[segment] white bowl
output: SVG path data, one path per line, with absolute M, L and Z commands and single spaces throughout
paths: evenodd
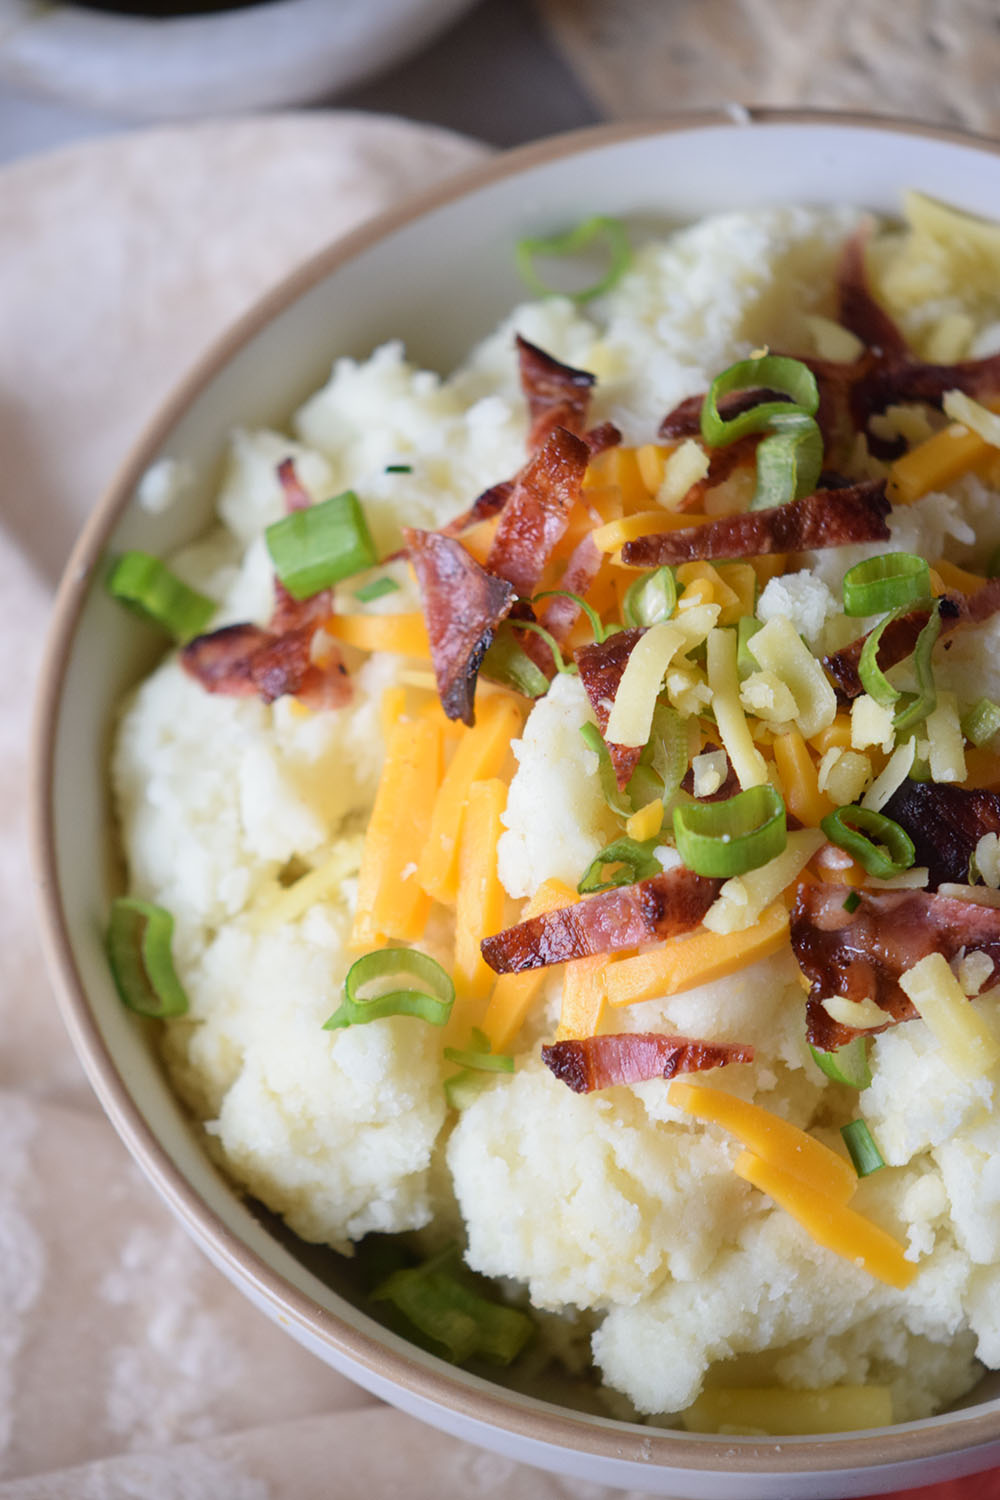
M 510 250 L 518 237 L 562 229 L 598 212 L 622 216 L 642 231 L 719 210 L 791 201 L 860 203 L 891 214 L 908 186 L 969 209 L 992 211 L 1000 198 L 1000 147 L 921 126 L 842 117 L 739 112 L 581 132 L 501 157 L 342 241 L 282 285 L 230 334 L 176 395 L 133 451 L 78 542 L 60 591 L 41 693 L 36 754 L 36 844 L 49 961 L 70 1033 L 101 1101 L 155 1188 L 227 1277 L 306 1346 L 374 1393 L 454 1434 L 566 1475 L 702 1500 L 844 1497 L 926 1483 L 1000 1464 L 1000 1406 L 986 1382 L 962 1410 L 880 1431 L 818 1438 L 706 1438 L 613 1421 L 578 1409 L 573 1387 L 539 1396 L 450 1367 L 387 1331 L 364 1312 L 340 1258 L 300 1243 L 240 1196 L 209 1162 L 194 1126 L 170 1090 L 144 1027 L 121 1007 L 109 977 L 101 940 L 109 902 L 118 885 L 106 771 L 110 726 L 123 692 L 152 664 L 148 639 L 104 593 L 100 573 L 106 551 L 139 546 L 163 554 L 201 533 L 230 427 L 281 423 L 324 378 L 334 353 L 364 354 L 388 336 L 402 337 L 417 360 L 447 370 L 520 296 Z M 150 516 L 135 503 L 136 486 L 147 465 L 162 457 L 184 458 L 199 479 L 168 512 Z

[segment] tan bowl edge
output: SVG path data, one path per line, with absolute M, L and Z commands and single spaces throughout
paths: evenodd
M 31 836 L 44 951 L 64 1023 L 90 1082 L 118 1134 L 161 1195 L 216 1262 L 237 1272 L 286 1325 L 293 1325 L 379 1377 L 457 1414 L 528 1440 L 644 1467 L 777 1475 L 824 1470 L 871 1469 L 974 1449 L 1000 1438 L 996 1412 L 972 1410 L 874 1432 L 825 1438 L 717 1439 L 577 1416 L 554 1407 L 541 1409 L 497 1385 L 471 1389 L 442 1366 L 440 1372 L 378 1345 L 317 1307 L 233 1236 L 169 1159 L 122 1082 L 92 1016 L 70 944 L 57 889 L 52 803 L 49 795 L 60 700 L 70 645 L 91 578 L 109 535 L 153 455 L 178 418 L 235 352 L 299 295 L 388 232 L 474 188 L 559 157 L 633 138 L 714 125 L 789 123 L 846 125 L 920 136 L 1000 153 L 1000 142 L 974 134 L 886 116 L 853 113 L 735 106 L 577 130 L 499 155 L 375 218 L 308 260 L 255 305 L 198 362 L 135 443 L 80 534 L 60 583 L 41 669 L 32 735 Z

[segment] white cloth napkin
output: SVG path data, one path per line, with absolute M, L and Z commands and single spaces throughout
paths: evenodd
M 607 1492 L 563 1483 L 440 1435 L 383 1405 L 305 1351 L 242 1298 L 191 1244 L 130 1160 L 91 1094 L 63 1032 L 42 966 L 32 907 L 25 811 L 31 700 L 54 583 L 76 531 L 142 426 L 201 351 L 267 286 L 328 241 L 412 191 L 480 159 L 485 148 L 437 130 L 372 116 L 304 113 L 147 131 L 26 161 L 0 172 L 0 770 L 4 815 L 0 844 L 0 1492 L 4 1500 L 261 1500 L 404 1495 L 410 1500 L 487 1496 L 533 1500 Z

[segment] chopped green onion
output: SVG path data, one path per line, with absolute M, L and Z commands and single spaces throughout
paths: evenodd
M 479 1028 L 473 1028 L 470 1039 L 471 1045 L 470 1049 L 460 1049 L 452 1047 L 444 1047 L 443 1054 L 446 1059 L 471 1069 L 493 1072 L 514 1073 L 514 1060 L 512 1056 L 492 1053 L 489 1039 Z
M 849 616 L 862 617 L 910 606 L 926 599 L 930 593 L 929 565 L 924 558 L 905 552 L 884 554 L 863 560 L 848 570 L 843 579 L 844 612 Z
M 752 653 L 750 642 L 755 634 L 763 628 L 763 622 L 752 616 L 742 616 L 738 622 L 737 631 L 738 636 L 737 663 L 738 678 L 741 682 L 761 669 Z
M 117 559 L 108 576 L 106 585 L 110 595 L 149 623 L 165 630 L 182 645 L 204 631 L 216 608 L 215 602 L 186 585 L 157 557 L 142 551 L 129 551 Z
M 877 657 L 882 635 L 887 626 L 914 607 L 907 604 L 891 611 L 870 631 L 865 639 L 858 662 L 858 675 L 865 692 L 883 707 L 891 707 L 902 695 L 888 680 L 878 663 Z
M 602 792 L 606 802 L 613 812 L 623 818 L 629 818 L 634 810 L 627 795 L 620 790 L 607 745 L 596 724 L 589 722 L 580 726 L 580 734 L 589 749 L 597 755 L 599 763 L 598 772 Z
M 355 598 L 360 602 L 364 603 L 371 602 L 388 594 L 398 591 L 400 586 L 395 580 L 386 576 L 371 581 L 355 591 Z
M 386 465 L 385 470 L 386 473 L 413 473 L 412 465 L 400 463 L 394 464 Z
M 769 424 L 772 431 L 758 446 L 756 456 L 756 486 L 749 507 L 752 511 L 773 507 L 812 494 L 816 487 L 823 464 L 823 441 L 821 432 L 813 417 L 804 412 L 793 411 L 773 415 Z
M 373 566 L 377 560 L 376 549 L 357 495 L 351 490 L 317 504 L 292 512 L 266 528 L 265 537 L 268 550 L 278 578 L 294 599 L 301 600 L 312 596 L 329 586 Z
M 814 1060 L 824 1074 L 835 1081 L 860 1090 L 867 1089 L 872 1080 L 868 1056 L 867 1037 L 857 1036 L 844 1046 L 828 1051 L 809 1046 Z
M 553 597 L 560 597 L 572 600 L 587 616 L 591 626 L 595 644 L 602 644 L 607 637 L 609 631 L 593 607 L 578 594 L 568 590 L 558 589 L 553 589 L 541 592 L 533 597 L 532 604 L 543 599 Z
M 961 728 L 965 738 L 977 748 L 989 743 L 1000 730 L 1000 705 L 991 700 L 982 697 L 972 706 L 961 719 Z
M 779 416 L 803 413 L 814 417 L 819 405 L 819 393 L 815 377 L 805 364 L 793 358 L 768 354 L 737 362 L 715 378 L 705 397 L 701 413 L 701 433 L 706 442 L 712 447 L 727 446 L 746 434 L 766 431 L 772 427 L 772 419 Z M 763 402 L 729 420 L 724 420 L 719 411 L 719 402 L 722 397 L 733 392 L 754 389 L 769 389 L 787 393 L 788 400 Z
M 483 659 L 480 670 L 484 677 L 509 687 L 527 697 L 534 699 L 544 695 L 549 689 L 549 680 L 516 639 L 513 623 L 505 620 L 499 627 Z
M 689 764 L 688 725 L 678 711 L 668 704 L 658 702 L 654 708 L 650 737 L 642 752 L 626 790 L 634 812 L 638 811 L 656 797 L 661 798 L 665 809 L 680 786 Z
M 519 274 L 530 290 L 541 296 L 563 295 L 580 305 L 608 291 L 621 279 L 631 260 L 631 251 L 625 226 L 619 219 L 605 216 L 594 216 L 567 232 L 546 237 L 525 238 L 516 243 L 515 262 Z M 590 285 L 580 290 L 563 292 L 545 283 L 537 273 L 534 262 L 536 256 L 551 257 L 571 256 L 588 248 L 592 241 L 605 237 L 610 255 L 610 264 L 606 273 Z
M 488 1075 L 480 1070 L 465 1068 L 445 1079 L 443 1086 L 447 1105 L 451 1108 L 460 1111 L 468 1107 L 477 1099 L 487 1086 L 489 1081 Z
M 526 620 L 518 620 L 513 622 L 516 629 L 530 631 L 540 636 L 545 642 L 551 651 L 557 672 L 561 675 L 576 675 L 578 670 L 575 663 L 565 661 L 560 648 L 553 635 L 538 622 Z
M 860 806 L 848 805 L 839 808 L 822 819 L 819 825 L 830 841 L 850 854 L 868 874 L 880 879 L 889 879 L 912 867 L 915 860 L 915 850 L 912 840 L 901 826 L 883 814 Z M 867 834 L 874 835 L 875 843 Z
M 449 1018 L 455 996 L 452 979 L 434 959 L 416 950 L 400 948 L 388 948 L 369 953 L 356 961 L 348 971 L 344 986 L 344 999 L 340 1007 L 324 1024 L 324 1029 L 332 1030 L 396 1015 L 414 1016 L 434 1025 L 443 1026 Z M 361 988 L 402 974 L 420 982 L 423 988 L 384 988 L 372 995 L 362 995 Z
M 534 1331 L 532 1320 L 524 1312 L 489 1301 L 468 1288 L 452 1271 L 461 1265 L 453 1246 L 420 1267 L 396 1271 L 371 1293 L 373 1300 L 390 1302 L 424 1335 L 446 1350 L 446 1357 L 457 1364 L 477 1355 L 493 1364 L 507 1365 L 518 1355 Z
M 584 895 L 625 885 L 662 873 L 662 865 L 653 852 L 662 842 L 661 836 L 657 835 L 647 840 L 637 841 L 628 837 L 622 837 L 605 846 L 597 855 L 588 867 L 577 887 L 578 894 Z M 605 867 L 620 863 L 624 867 L 607 878 L 603 878 Z
M 941 629 L 940 610 L 935 606 L 926 624 L 921 631 L 912 654 L 913 669 L 917 680 L 918 690 L 916 694 L 908 695 L 905 704 L 898 709 L 893 719 L 893 726 L 900 735 L 923 722 L 936 707 L 937 697 L 932 665 L 932 653 Z
M 189 1001 L 175 973 L 171 949 L 173 918 L 165 908 L 133 898 L 116 898 L 112 904 L 106 943 L 108 958 L 118 993 L 126 1006 L 139 1014 L 160 1019 L 186 1013 Z
M 886 1165 L 866 1123 L 859 1119 L 841 1127 L 841 1133 L 859 1178 L 863 1178 L 882 1168 Z
M 699 875 L 724 878 L 739 875 L 768 863 L 785 849 L 787 834 L 785 803 L 776 789 L 765 783 L 742 791 L 728 799 L 714 803 L 694 803 L 674 808 L 673 819 L 676 847 L 685 865 Z
M 851 891 L 845 899 L 843 903 L 843 909 L 850 914 L 854 913 L 860 905 L 861 898 L 857 891 Z
M 677 600 L 676 578 L 673 569 L 668 566 L 662 566 L 637 578 L 629 587 L 622 602 L 622 611 L 625 624 L 632 628 L 646 628 L 669 620 L 673 614 Z

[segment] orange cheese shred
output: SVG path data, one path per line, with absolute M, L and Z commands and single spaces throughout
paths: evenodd
M 324 622 L 324 629 L 338 640 L 365 651 L 380 651 L 429 659 L 431 654 L 429 641 L 422 612 L 377 615 L 373 614 L 334 615 Z
M 607 970 L 608 1002 L 617 1006 L 675 994 L 725 977 L 777 952 L 787 944 L 789 928 L 788 913 L 782 902 L 776 902 L 767 908 L 754 926 L 742 932 L 723 934 L 701 929 L 689 937 L 675 938 L 648 952 L 610 963 Z
M 507 788 L 503 781 L 493 778 L 473 782 L 469 788 L 459 839 L 454 973 L 457 1001 L 452 1018 L 461 1010 L 463 1001 L 486 1001 L 497 977 L 483 959 L 480 950 L 481 938 L 504 928 L 505 893 L 497 872 L 497 846 L 502 830 L 501 816 L 506 806 Z
M 580 1039 L 595 1036 L 598 1032 L 606 1001 L 606 973 L 608 962 L 606 955 L 597 955 L 572 961 L 565 965 L 560 1020 L 555 1037 L 556 1041 Z

